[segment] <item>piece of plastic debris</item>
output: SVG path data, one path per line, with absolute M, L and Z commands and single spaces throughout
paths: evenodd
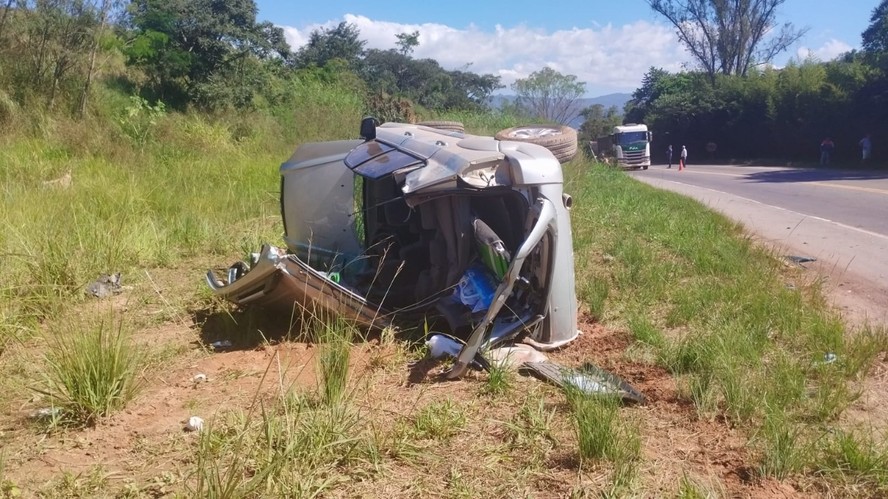
M 221 341 L 216 341 L 211 343 L 210 346 L 216 350 L 220 350 L 229 348 L 233 347 L 231 341 L 227 340 L 219 340 Z
M 462 303 L 471 309 L 473 313 L 487 310 L 491 305 L 496 289 L 496 283 L 487 268 L 481 265 L 475 264 L 468 268 L 465 273 L 456 286 L 454 293 Z
M 197 373 L 193 378 L 192 381 L 195 383 L 199 383 L 206 382 L 207 378 L 206 374 L 201 373 Z
M 500 366 L 510 369 L 516 369 L 525 363 L 529 362 L 533 363 L 544 362 L 548 360 L 546 355 L 530 346 L 525 344 L 517 344 L 510 346 L 505 346 L 492 349 L 486 352 L 485 357 L 492 365 Z
M 433 334 L 428 337 L 426 343 L 429 348 L 429 357 L 436 359 L 444 357 L 457 357 L 463 346 L 464 345 L 452 338 L 442 334 Z
M 197 416 L 191 416 L 188 420 L 186 427 L 186 430 L 191 431 L 202 431 L 204 424 L 204 420 Z
M 824 358 L 823 363 L 828 364 L 835 362 L 837 360 L 837 356 L 835 353 L 829 352 L 824 355 Z
M 54 418 L 60 415 L 62 411 L 62 409 L 58 407 L 50 407 L 46 408 L 42 408 L 35 411 L 30 415 L 34 419 L 49 419 Z
M 121 274 L 120 272 L 112 274 L 101 274 L 98 279 L 89 284 L 86 289 L 86 293 L 97 298 L 105 298 L 122 292 L 121 279 Z
M 428 336 L 426 343 L 429 349 L 429 357 L 434 359 L 445 358 L 443 357 L 457 358 L 465 344 L 456 339 L 447 335 L 439 333 L 433 333 Z M 470 364 L 474 369 L 481 370 L 489 370 L 489 362 L 478 352 Z
M 339 283 L 340 281 L 340 274 L 337 272 L 318 272 L 322 275 L 331 281 L 335 283 Z

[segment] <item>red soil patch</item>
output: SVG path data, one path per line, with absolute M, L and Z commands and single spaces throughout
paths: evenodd
M 713 420 L 701 419 L 690 400 L 681 396 L 674 378 L 665 368 L 628 359 L 625 353 L 633 341 L 629 333 L 605 328 L 586 316 L 581 316 L 579 325 L 582 333 L 576 341 L 550 356 L 553 360 L 571 366 L 578 366 L 590 362 L 619 376 L 645 395 L 648 401 L 645 405 L 625 407 L 626 416 L 639 422 L 642 438 L 642 489 L 652 496 L 676 494 L 676 485 L 685 475 L 704 489 L 734 497 L 802 497 L 801 493 L 788 483 L 757 480 L 753 466 L 754 457 L 747 447 L 747 438 L 720 419 Z

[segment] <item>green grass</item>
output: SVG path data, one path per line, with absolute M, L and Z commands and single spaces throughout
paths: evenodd
M 888 447 L 885 443 L 884 436 L 874 435 L 868 432 L 856 434 L 846 431 L 838 431 L 829 437 L 824 439 L 821 444 L 821 458 L 817 467 L 817 472 L 831 477 L 843 483 L 848 483 L 870 491 L 876 496 L 888 494 Z
M 492 362 L 488 371 L 486 380 L 481 390 L 483 394 L 494 396 L 504 395 L 509 393 L 512 390 L 516 373 L 508 367 L 506 362 Z
M 6 477 L 6 457 L 4 452 L 0 452 L 0 497 L 4 498 L 21 497 L 21 489 L 11 480 Z
M 572 389 L 567 389 L 567 396 L 570 406 L 577 438 L 579 455 L 580 459 L 605 460 L 622 463 L 636 459 L 640 451 L 640 442 L 638 432 L 621 414 L 619 400 L 613 397 L 586 395 Z
M 318 366 L 320 389 L 324 401 L 328 404 L 334 405 L 340 403 L 346 394 L 349 377 L 349 362 L 353 338 L 358 337 L 357 327 L 341 319 L 316 320 L 314 336 L 320 340 L 318 359 Z
M 772 412 L 767 417 L 759 435 L 763 445 L 763 456 L 759 471 L 760 475 L 780 479 L 785 478 L 792 473 L 800 471 L 806 463 L 806 458 L 810 453 L 802 434 L 803 427 L 791 423 L 784 414 Z
M 108 108 L 84 122 L 14 111 L 7 120 L 16 121 L 0 139 L 0 250 L 5 258 L 0 283 L 0 373 L 40 386 L 76 422 L 89 423 L 122 408 L 134 393 L 139 353 L 130 349 L 129 332 L 114 324 L 84 325 L 74 319 L 86 303 L 82 288 L 101 273 L 122 271 L 126 285 L 153 287 L 171 319 L 186 324 L 185 309 L 225 309 L 206 294 L 178 295 L 156 287 L 146 270 L 181 267 L 184 262 L 225 259 L 257 249 L 262 242 L 281 243 L 277 168 L 300 142 L 356 137 L 362 105 L 351 91 L 307 81 L 294 83 L 289 106 L 233 117 L 167 113 L 134 124 L 114 121 L 132 103 L 122 95 L 107 95 Z M 873 327 L 851 332 L 825 306 L 817 283 L 786 287 L 793 276 L 776 256 L 754 245 L 736 224 L 690 200 L 639 184 L 623 173 L 578 159 L 566 165 L 567 190 L 575 199 L 572 218 L 580 306 L 609 328 L 628 332 L 642 361 L 657 364 L 676 377 L 680 396 L 695 406 L 698 417 L 729 425 L 748 438 L 760 475 L 778 478 L 805 475 L 839 487 L 865 487 L 887 494 L 886 451 L 881 436 L 832 429 L 856 395 L 854 385 L 888 346 L 887 331 Z M 373 415 L 351 395 L 364 387 L 349 369 L 355 329 L 333 320 L 281 338 L 318 340 L 318 391 L 257 396 L 252 407 L 221 412 L 191 441 L 191 459 L 180 464 L 189 495 L 210 497 L 342 495 L 360 481 L 396 479 L 403 468 L 416 468 L 416 490 L 470 497 L 486 486 L 471 466 L 507 470 L 490 476 L 543 484 L 559 453 L 578 457 L 576 495 L 639 496 L 643 435 L 636 420 L 646 416 L 605 400 L 574 396 L 560 406 L 541 384 L 532 389 L 496 368 L 482 381 L 467 379 L 473 402 L 427 396 L 418 410 Z M 214 334 L 233 335 L 237 346 L 272 345 L 261 311 L 230 311 L 230 320 L 201 326 Z M 521 123 L 510 115 L 456 112 L 422 118 L 464 121 L 468 132 L 489 134 Z M 60 476 L 43 495 L 92 494 L 106 485 L 102 473 Z M 382 348 L 371 375 L 388 382 L 402 371 L 408 355 L 402 347 L 393 354 Z M 46 349 L 45 377 L 30 378 L 36 371 L 10 352 Z M 467 441 L 483 449 L 467 467 L 437 457 L 455 455 Z M 679 497 L 711 497 L 710 487 L 687 478 L 677 485 Z M 173 361 L 178 349 L 148 359 L 154 371 Z M 43 184 L 71 172 L 70 188 Z M 143 314 L 146 303 L 133 301 L 125 314 Z M 471 404 L 496 406 L 495 421 Z M 0 488 L 10 486 L 0 465 Z M 825 353 L 835 353 L 837 362 L 823 363 Z M 204 287 L 198 276 L 189 291 Z M 18 396 L 7 408 L 27 403 Z M 489 490 L 506 491 L 499 481 Z
M 832 421 L 856 398 L 848 383 L 864 375 L 877 353 L 885 351 L 885 331 L 870 328 L 849 335 L 837 315 L 827 310 L 817 283 L 790 289 L 785 282 L 792 277 L 778 258 L 743 236 L 740 226 L 700 206 L 696 201 L 639 184 L 620 171 L 575 163 L 569 164 L 568 190 L 577 201 L 572 213 L 579 282 L 593 280 L 611 283 L 607 293 L 580 286 L 580 296 L 592 303 L 591 310 L 606 323 L 628 328 L 637 343 L 652 351 L 655 361 L 686 381 L 685 394 L 704 416 L 722 415 L 757 436 L 762 447 L 761 473 L 781 477 L 801 470 L 798 445 L 823 433 L 817 424 Z M 830 364 L 821 362 L 827 352 L 835 353 L 840 361 Z M 787 418 L 776 420 L 774 414 L 786 414 Z
M 459 433 L 466 424 L 466 416 L 464 410 L 449 398 L 431 403 L 421 409 L 414 415 L 414 435 L 420 439 L 448 439 Z
M 726 494 L 722 490 L 720 494 L 710 490 L 704 485 L 690 477 L 685 473 L 680 480 L 679 485 L 678 492 L 676 496 L 677 499 L 707 499 L 720 497 L 724 497 Z
M 610 482 L 602 494 L 607 497 L 622 497 L 631 489 L 636 478 L 641 447 L 641 438 L 637 427 L 620 412 L 620 401 L 613 397 L 587 395 L 569 387 L 566 394 L 570 407 L 578 446 L 578 455 L 581 466 L 586 463 L 609 462 L 612 468 Z
M 538 451 L 542 449 L 553 448 L 557 443 L 553 430 L 553 423 L 556 417 L 556 411 L 552 408 L 547 408 L 545 403 L 538 391 L 528 396 L 511 420 L 505 424 L 510 443 L 525 450 Z
M 194 475 L 189 481 L 189 491 L 193 496 L 217 498 L 263 496 L 292 497 L 313 497 L 347 479 L 348 472 L 338 468 L 354 462 L 365 454 L 367 437 L 360 430 L 358 414 L 344 404 L 331 405 L 315 403 L 311 397 L 290 393 L 267 406 L 263 405 L 257 414 L 231 412 L 201 432 L 195 458 Z
M 37 390 L 47 396 L 51 405 L 62 409 L 62 420 L 77 424 L 93 424 L 100 418 L 124 407 L 135 395 L 139 387 L 140 361 L 140 352 L 130 341 L 130 335 L 120 321 L 117 325 L 102 323 L 94 327 L 75 328 L 71 331 L 51 331 L 46 356 L 46 365 L 43 383 Z
M 0 138 L 0 252 L 5 256 L 5 270 L 0 279 L 0 301 L 15 325 L 29 330 L 36 320 L 59 314 L 66 305 L 79 301 L 81 288 L 100 274 L 121 271 L 127 279 L 139 268 L 170 266 L 197 255 L 229 255 L 242 247 L 280 241 L 277 167 L 304 141 L 356 137 L 360 114 L 360 101 L 345 89 L 309 81 L 292 89 L 292 107 L 268 114 L 248 113 L 226 119 L 192 114 L 160 114 L 141 124 L 137 140 L 130 136 L 131 125 L 116 121 L 133 104 L 111 92 L 100 101 L 119 106 L 102 111 L 108 118 L 97 117 L 78 122 L 35 114 L 28 119 L 48 125 L 34 129 L 28 122 L 19 123 L 19 132 Z M 67 189 L 43 184 L 70 172 L 72 182 Z

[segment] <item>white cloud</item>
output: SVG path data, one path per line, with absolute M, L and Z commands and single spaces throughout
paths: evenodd
M 807 47 L 800 47 L 797 51 L 797 57 L 803 61 L 808 59 L 812 59 L 820 61 L 829 61 L 834 59 L 847 52 L 851 51 L 853 47 L 842 41 L 832 38 L 817 49 L 811 49 Z
M 311 32 L 311 29 L 301 31 L 294 27 L 284 26 L 283 29 L 285 38 L 289 45 L 294 49 L 305 45 L 308 41 L 309 36 Z
M 347 14 L 341 20 L 356 25 L 367 48 L 394 49 L 397 33 L 419 31 L 419 45 L 412 54 L 415 58 L 434 58 L 447 70 L 467 68 L 476 73 L 499 75 L 507 86 L 516 80 L 548 66 L 564 74 L 576 75 L 580 81 L 585 81 L 588 95 L 599 95 L 614 92 L 631 92 L 639 86 L 643 76 L 652 65 L 673 72 L 679 71 L 690 59 L 677 40 L 673 31 L 665 26 L 639 21 L 619 27 L 609 25 L 550 32 L 522 25 L 511 27 L 498 26 L 492 31 L 484 31 L 474 25 L 459 29 L 436 23 L 404 24 L 373 20 L 363 16 Z M 302 28 L 284 27 L 287 40 L 294 49 L 304 45 L 313 30 L 333 28 L 340 21 L 331 21 L 323 25 L 312 25 Z

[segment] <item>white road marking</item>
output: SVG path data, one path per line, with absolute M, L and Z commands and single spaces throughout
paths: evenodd
M 676 181 L 659 179 L 664 182 L 668 182 L 688 187 L 692 187 L 696 189 L 702 189 L 716 193 L 733 197 L 792 214 L 808 218 L 831 223 L 843 228 L 848 229 L 864 234 L 877 237 L 883 239 L 888 240 L 888 235 L 887 235 L 848 225 L 828 219 L 791 210 L 778 206 L 772 205 L 748 198 L 735 194 L 706 187 L 695 186 Z M 711 173 L 718 175 L 730 175 L 721 173 Z

